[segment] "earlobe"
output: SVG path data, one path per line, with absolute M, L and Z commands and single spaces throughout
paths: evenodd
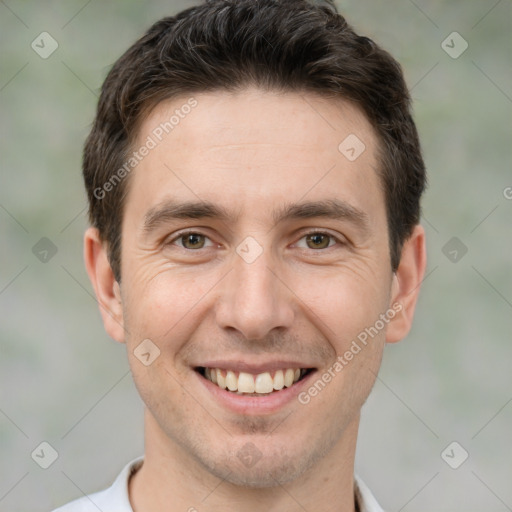
M 95 292 L 105 329 L 111 338 L 119 342 L 125 342 L 125 337 L 121 296 L 119 285 L 115 279 L 111 266 L 109 262 L 105 243 L 100 240 L 98 229 L 90 227 L 86 231 L 84 237 L 84 258 L 87 272 Z
M 390 307 L 400 312 L 391 320 L 387 328 L 386 335 L 386 342 L 391 343 L 398 342 L 407 336 L 411 328 L 416 304 L 419 294 L 421 283 L 424 277 L 426 265 L 426 244 L 424 228 L 418 224 L 415 227 L 409 239 L 405 241 L 402 251 L 399 267 L 393 277 Z

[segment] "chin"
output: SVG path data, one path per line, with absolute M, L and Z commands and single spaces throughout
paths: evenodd
M 289 460 L 284 461 L 273 461 L 265 463 L 261 461 L 252 468 L 241 468 L 238 463 L 234 469 L 229 463 L 227 465 L 220 463 L 212 467 L 208 467 L 208 470 L 216 476 L 231 484 L 236 486 L 256 489 L 277 487 L 294 480 L 303 474 L 306 468 L 298 468 Z
M 212 449 L 206 454 L 195 454 L 199 461 L 209 472 L 224 481 L 236 486 L 256 489 L 277 487 L 300 478 L 323 456 L 325 450 L 304 452 L 295 446 L 281 447 L 269 447 L 260 453 L 250 441 L 237 450 L 221 453 L 214 453 Z M 244 446 L 247 451 L 253 451 L 258 454 L 253 460 L 248 462 L 249 467 L 243 464 Z M 247 450 L 248 446 L 252 446 L 251 450 Z

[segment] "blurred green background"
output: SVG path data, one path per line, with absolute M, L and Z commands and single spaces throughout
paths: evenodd
M 483 512 L 512 510 L 512 198 L 512 158 L 511 1 L 440 0 L 390 0 L 386 1 L 338 1 L 338 7 L 359 32 L 378 41 L 402 63 L 412 95 L 429 174 L 429 187 L 424 200 L 422 221 L 428 236 L 428 267 L 413 328 L 407 339 L 386 349 L 381 374 L 363 411 L 356 468 L 387 511 L 450 511 Z M 104 331 L 82 260 L 82 236 L 86 223 L 86 202 L 80 171 L 82 146 L 93 118 L 99 88 L 113 62 L 156 20 L 194 4 L 186 1 L 0 1 L 0 143 L 1 175 L 0 198 L 1 255 L 0 276 L 0 510 L 42 512 L 108 485 L 127 461 L 143 453 L 143 407 L 130 378 L 124 347 L 110 340 Z M 35 463 L 30 454 L 45 440 L 57 450 L 59 458 L 46 471 Z M 469 459 L 457 469 L 447 466 L 440 453 L 455 440 L 469 453 Z M 44 60 L 30 46 L 41 32 L 47 32 L 59 43 L 56 51 Z M 467 50 L 455 59 L 443 49 L 442 42 L 455 31 L 469 44 Z M 43 263 L 32 248 L 45 236 L 58 252 Z M 457 236 L 459 247 L 457 261 L 451 261 L 449 241 Z M 462 48 L 463 41 L 452 37 L 446 45 Z

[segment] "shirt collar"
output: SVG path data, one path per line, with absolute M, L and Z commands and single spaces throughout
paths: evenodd
M 355 500 L 359 507 L 359 512 L 384 512 L 380 505 L 376 500 L 371 491 L 356 473 L 354 476 L 354 484 Z

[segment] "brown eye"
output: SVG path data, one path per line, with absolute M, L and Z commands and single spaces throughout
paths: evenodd
M 203 249 L 205 242 L 205 236 L 198 233 L 187 233 L 186 235 L 182 235 L 177 239 L 181 241 L 181 245 L 186 249 Z
M 324 233 L 312 233 L 306 236 L 306 242 L 309 248 L 316 249 L 323 249 L 329 247 L 330 239 L 334 238 L 329 235 Z

